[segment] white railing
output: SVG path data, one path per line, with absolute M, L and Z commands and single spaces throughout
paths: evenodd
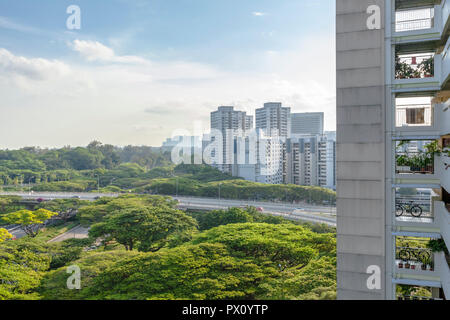
M 423 8 L 419 9 L 407 10 L 396 11 L 395 31 L 398 32 L 414 31 L 417 30 L 430 29 L 434 27 L 434 8 Z
M 431 126 L 433 122 L 433 109 L 431 105 L 401 105 L 396 107 L 396 127 L 422 126 Z

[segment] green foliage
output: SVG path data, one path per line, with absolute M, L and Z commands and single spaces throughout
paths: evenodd
M 323 255 L 333 257 L 335 252 L 335 239 L 334 235 L 328 234 L 316 234 L 304 227 L 290 224 L 277 225 L 273 225 L 261 223 L 244 223 L 242 224 L 230 224 L 211 229 L 195 236 L 192 242 L 193 244 L 206 243 L 220 243 L 226 245 L 233 254 L 243 257 L 250 256 L 260 260 L 269 261 L 282 271 L 288 268 L 301 268 L 307 265 L 312 258 Z
M 335 236 L 330 234 L 316 234 L 305 228 L 291 224 L 270 225 L 266 224 L 244 223 L 246 224 L 231 224 L 212 229 L 199 234 L 190 242 L 170 249 L 166 248 L 154 253 L 144 253 L 126 256 L 133 253 L 126 251 L 117 251 L 101 253 L 89 253 L 73 263 L 80 266 L 83 280 L 81 290 L 65 290 L 66 273 L 64 268 L 49 272 L 42 282 L 40 293 L 45 299 L 192 299 L 198 300 L 209 299 L 335 299 L 336 285 Z
M 39 209 L 33 212 L 29 210 L 21 210 L 3 215 L 2 220 L 9 224 L 15 224 L 20 225 L 22 229 L 28 236 L 32 237 L 36 237 L 39 232 L 45 221 L 58 214 L 45 209 Z
M 257 287 L 263 280 L 276 274 L 275 268 L 257 266 L 251 259 L 231 257 L 226 248 L 220 244 L 201 244 L 199 245 L 187 245 L 120 261 L 94 279 L 92 286 L 83 292 L 85 298 L 106 299 L 193 299 L 197 300 L 210 299 L 255 299 L 261 290 Z
M 2 228 L 0 228 L 0 243 L 13 238 L 13 237 L 6 229 Z
M 183 232 L 188 229 L 194 230 L 195 226 L 195 221 L 180 211 L 167 208 L 163 209 L 152 207 L 127 207 L 129 208 L 109 213 L 104 219 L 104 221 L 93 225 L 89 232 L 89 236 L 96 238 L 104 238 L 108 240 L 114 240 L 123 245 L 126 250 L 133 250 L 137 241 L 139 244 L 138 249 L 141 251 L 157 251 L 166 245 L 168 238 L 172 235 L 179 232 Z
M 427 248 L 431 249 L 433 253 L 434 252 L 443 252 L 448 255 L 449 253 L 449 252 L 444 240 L 442 239 L 431 239 L 427 244 Z
M 68 290 L 66 284 L 68 275 L 66 272 L 66 267 L 62 267 L 58 269 L 48 272 L 42 280 L 38 292 L 42 295 L 43 299 L 58 300 L 74 300 L 86 298 L 84 291 L 91 286 L 94 279 L 101 273 L 122 259 L 135 256 L 140 254 L 135 252 L 117 251 L 109 251 L 107 252 L 93 252 L 78 260 L 71 262 L 75 265 L 79 266 L 81 271 L 81 286 L 82 290 Z
M 150 207 L 167 208 L 171 209 L 175 208 L 176 202 L 172 199 L 168 197 L 143 195 L 123 195 L 116 198 L 102 198 L 82 207 L 78 211 L 78 218 L 83 226 L 88 226 L 94 223 L 101 222 L 110 213 L 126 209 L 132 207 Z
M 256 222 L 262 222 L 275 224 L 284 223 L 288 223 L 288 221 L 282 218 L 265 215 L 259 212 L 253 207 L 244 208 L 233 208 L 226 210 L 218 210 L 207 212 L 202 212 L 188 213 L 197 220 L 199 227 L 201 231 L 210 229 L 217 226 L 237 223 Z
M 0 247 L 0 300 L 9 299 L 21 300 L 24 299 L 36 299 L 40 297 L 36 294 L 36 290 L 44 273 L 49 267 L 51 258 L 33 245 L 19 245 L 13 241 L 3 243 Z

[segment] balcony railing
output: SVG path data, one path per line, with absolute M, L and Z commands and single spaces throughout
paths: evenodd
M 398 32 L 414 31 L 417 30 L 430 29 L 434 27 L 434 8 L 421 8 L 421 9 L 397 11 L 396 14 L 395 31 Z
M 396 106 L 396 127 L 422 126 L 432 126 L 432 119 L 433 109 L 431 105 L 419 104 L 414 105 L 400 105 Z
M 395 64 L 395 79 L 410 79 L 431 78 L 435 76 L 435 57 L 434 53 L 421 53 L 423 54 L 409 55 L 397 56 Z
M 396 203 L 396 216 L 398 220 L 406 220 L 411 221 L 428 220 L 426 222 L 431 222 L 434 217 L 431 208 L 431 201 L 430 197 L 408 196 L 396 196 L 395 205 Z
M 434 174 L 434 158 L 430 157 L 426 154 L 421 152 L 407 152 L 403 153 L 398 151 L 396 154 L 396 174 Z
M 396 264 L 398 269 L 420 270 L 423 271 L 434 271 L 434 255 L 430 249 L 421 248 L 401 247 L 396 247 Z
M 426 297 L 420 296 L 408 295 L 404 295 L 398 294 L 397 296 L 397 300 L 432 300 L 430 301 L 437 300 L 444 300 L 440 298 Z

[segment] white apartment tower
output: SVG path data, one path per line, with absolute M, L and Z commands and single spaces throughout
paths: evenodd
M 318 186 L 333 189 L 336 187 L 335 160 L 336 144 L 334 139 L 326 135 L 294 135 L 286 141 L 286 155 L 287 179 L 286 183 L 291 184 L 310 186 Z
M 449 26 L 450 0 L 336 0 L 337 131 L 337 277 L 338 299 L 376 299 L 380 300 L 413 299 L 450 299 L 450 268 L 444 252 L 427 249 L 429 241 L 443 243 L 450 249 L 450 139 L 450 53 Z
M 232 173 L 232 166 L 234 162 L 235 155 L 234 142 L 234 137 L 244 135 L 245 133 L 253 128 L 253 116 L 248 116 L 246 112 L 234 110 L 234 106 L 220 106 L 218 110 L 211 113 L 211 129 L 214 129 L 220 132 L 222 136 L 222 158 L 214 154 L 210 156 L 214 159 L 220 159 L 213 165 L 223 172 Z
M 290 121 L 291 109 L 287 107 L 283 107 L 282 103 L 276 102 L 268 102 L 270 103 L 265 103 L 263 108 L 256 109 L 256 123 L 255 128 L 263 130 L 267 136 L 277 135 L 281 137 L 286 137 L 290 136 Z

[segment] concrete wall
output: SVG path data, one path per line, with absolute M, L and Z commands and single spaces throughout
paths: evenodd
M 338 258 L 337 271 L 338 299 L 385 299 L 384 279 L 385 267 L 385 190 L 384 186 L 385 158 L 384 136 L 385 92 L 385 68 L 384 64 L 385 46 L 384 37 L 385 33 L 383 20 L 381 30 L 368 30 L 366 22 L 369 15 L 366 11 L 370 5 L 379 5 L 383 19 L 385 0 L 336 0 L 337 18 L 336 22 L 337 78 L 337 224 Z M 371 290 L 367 288 L 367 266 L 376 265 L 381 268 L 382 290 Z

